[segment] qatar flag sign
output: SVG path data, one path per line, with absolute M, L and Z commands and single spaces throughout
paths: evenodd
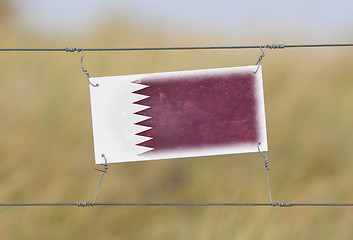
M 96 165 L 104 163 L 103 153 L 108 163 L 164 159 L 254 152 L 258 152 L 257 145 L 261 141 L 261 150 L 267 151 L 267 143 L 262 76 L 261 67 L 256 74 L 252 73 L 258 66 L 159 73 L 108 77 L 90 78 L 92 84 L 99 84 L 99 87 L 90 86 L 92 117 Z

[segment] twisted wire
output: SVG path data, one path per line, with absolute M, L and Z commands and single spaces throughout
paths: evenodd
M 94 206 L 97 198 L 98 192 L 102 182 L 104 176 L 107 171 L 108 167 L 107 167 L 108 165 L 107 160 L 104 154 L 100 155 L 104 158 L 105 162 L 103 165 L 104 165 L 104 170 L 103 170 L 96 168 L 94 168 L 98 171 L 102 172 L 102 173 L 99 184 L 98 185 L 95 195 L 94 200 L 92 204 L 92 206 Z
M 258 150 L 260 154 L 265 160 L 265 164 L 267 179 L 268 193 L 271 204 L 274 206 L 279 203 L 274 204 L 272 200 L 271 193 L 270 184 L 269 173 L 270 169 L 269 168 L 269 164 L 268 159 L 265 152 L 261 152 L 260 147 L 258 147 L 262 144 L 261 143 L 260 141 L 257 145 Z
M 82 51 L 81 62 L 81 67 L 82 71 L 87 77 L 87 79 L 90 85 L 94 87 L 99 87 L 99 84 L 93 84 L 90 80 L 90 76 L 87 70 L 84 68 L 83 63 L 84 53 L 84 49 L 82 48 L 83 49 L 73 48 L 66 48 L 66 51 L 72 52 L 77 51 Z

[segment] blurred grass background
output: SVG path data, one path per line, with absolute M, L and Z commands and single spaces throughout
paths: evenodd
M 32 53 L 0 52 L 1 75 L 0 82 L 0 155 L 1 203 L 52 202 L 92 201 L 101 174 L 94 170 L 93 147 L 88 84 L 81 70 L 79 53 Z M 324 49 L 292 49 L 267 51 L 263 63 L 263 72 L 269 151 L 272 196 L 275 202 L 323 202 L 338 203 L 353 202 L 353 191 L 351 149 L 353 142 L 352 108 L 353 94 L 353 48 L 328 48 Z M 99 207 L 89 208 L 67 207 L 0 207 L 0 239 L 351 239 L 353 232 L 353 217 L 351 208 L 315 208 L 305 207 L 283 208 L 245 207 Z M 239 155 L 115 164 L 110 165 L 98 195 L 97 202 L 268 202 L 266 177 L 263 158 L 257 153 Z M 223 51 L 122 52 L 85 53 L 84 66 L 92 76 L 104 76 L 252 65 L 257 61 L 260 50 L 227 50 Z M 128 18 L 116 19 L 115 23 L 70 40 L 57 38 L 47 39 L 15 28 L 4 5 L 0 9 L 1 47 L 43 48 L 48 47 L 139 47 L 170 46 L 159 29 L 140 30 Z M 187 46 L 206 45 L 220 45 L 214 36 L 189 34 L 180 35 L 173 45 Z

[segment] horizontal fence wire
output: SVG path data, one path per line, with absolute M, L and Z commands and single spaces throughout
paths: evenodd
M 256 49 L 260 48 L 273 49 L 296 48 L 306 48 L 329 47 L 353 47 L 353 43 L 346 43 L 344 44 L 287 44 L 256 45 L 238 46 L 206 46 L 184 47 L 147 47 L 125 48 L 67 48 L 69 47 L 63 48 L 0 48 L 0 51 L 9 52 L 13 51 L 22 52 L 34 52 L 38 51 L 45 52 L 70 52 L 91 51 L 160 51 L 167 50 L 165 51 L 172 50 L 211 50 L 234 49 Z
M 173 207 L 171 206 L 182 207 L 189 207 L 198 206 L 202 207 L 217 206 L 222 207 L 220 206 L 239 207 L 257 207 L 255 206 L 262 207 L 353 207 L 353 203 L 294 203 L 290 202 L 274 203 L 273 204 L 269 203 L 100 203 L 80 202 L 75 203 L 4 203 L 0 204 L 0 207 L 28 207 L 61 206 L 74 206 L 83 207 L 106 206 L 144 206 L 159 207 L 163 206 L 168 207 L 166 206 Z

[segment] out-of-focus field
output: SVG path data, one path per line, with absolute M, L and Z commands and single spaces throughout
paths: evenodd
M 30 53 L 0 52 L 0 76 L 0 203 L 92 201 L 101 174 L 94 170 L 93 147 L 88 84 L 80 68 L 80 54 L 59 52 L 46 53 L 36 52 Z M 338 203 L 353 202 L 353 166 L 352 155 L 353 135 L 353 49 L 349 48 L 301 49 L 268 50 L 263 61 L 263 73 L 271 175 L 272 198 L 277 202 L 321 202 Z M 350 239 L 353 234 L 353 216 L 351 208 L 327 207 L 297 207 L 293 208 L 251 207 L 92 207 L 88 208 L 68 207 L 0 207 L 0 239 Z M 99 202 L 268 202 L 266 177 L 263 159 L 258 153 L 252 154 L 115 164 L 110 165 L 98 195 Z M 85 53 L 84 65 L 92 76 L 103 76 L 252 65 L 257 61 L 260 50 L 221 50 L 217 51 L 124 52 Z M 158 31 L 139 31 L 125 22 L 119 27 L 101 29 L 74 40 L 46 39 L 19 31 L 5 23 L 1 25 L 1 47 L 141 47 L 170 46 Z M 176 42 L 180 45 L 219 45 L 213 40 L 207 40 L 207 36 L 182 36 Z

